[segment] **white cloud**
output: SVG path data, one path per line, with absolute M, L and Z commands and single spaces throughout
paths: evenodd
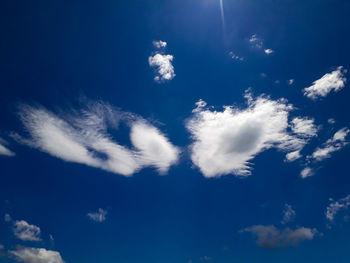
M 6 141 L 0 138 L 0 155 L 11 156 L 15 156 L 15 153 L 13 152 L 4 145 L 7 145 L 8 143 Z
M 131 128 L 130 138 L 132 143 L 138 151 L 137 158 L 139 162 L 146 166 L 152 166 L 157 168 L 160 174 L 165 174 L 168 170 L 170 166 L 177 163 L 178 158 L 179 154 L 179 150 L 172 145 L 165 136 L 162 135 L 159 130 L 152 126 L 142 121 L 138 121 L 133 124 Z
M 130 176 L 144 167 L 149 166 L 154 166 L 162 173 L 166 172 L 170 166 L 176 163 L 179 151 L 177 147 L 173 146 L 159 130 L 141 118 L 132 114 L 115 110 L 108 105 L 101 103 L 90 104 L 87 109 L 74 110 L 74 114 L 63 114 L 57 115 L 43 108 L 27 106 L 22 106 L 20 116 L 23 123 L 30 136 L 29 140 L 18 136 L 14 136 L 17 140 L 65 161 L 78 163 L 101 169 L 126 176 Z M 108 131 L 112 129 L 116 130 L 121 121 L 125 122 L 132 130 L 132 141 L 134 148 L 130 149 L 115 142 Z
M 91 212 L 86 215 L 92 220 L 96 222 L 101 223 L 105 221 L 106 220 L 107 212 L 106 210 L 99 208 L 97 212 Z
M 293 85 L 293 84 L 295 80 L 293 79 L 289 79 L 288 82 L 289 85 Z
M 243 61 L 244 59 L 244 57 L 239 56 L 235 54 L 231 51 L 230 50 L 229 55 L 230 57 L 235 60 L 239 61 Z
M 331 118 L 330 118 L 327 120 L 329 124 L 335 124 L 336 123 L 335 119 Z
M 255 34 L 254 34 L 250 37 L 249 41 L 253 47 L 258 48 L 259 48 L 259 49 L 263 47 L 263 42 L 261 38 L 260 38 Z
M 5 214 L 4 217 L 5 222 L 10 222 L 12 219 L 10 215 L 9 214 Z
M 296 215 L 296 213 L 294 209 L 293 209 L 291 205 L 287 204 L 286 203 L 283 211 L 283 218 L 281 222 L 281 224 L 285 224 L 290 222 L 293 221 Z
M 313 137 L 317 135 L 317 133 L 318 129 L 314 123 L 314 119 L 297 117 L 291 121 L 291 128 L 294 133 L 297 134 L 302 137 Z
M 271 49 L 264 49 L 265 54 L 267 54 L 268 55 L 273 53 L 274 51 Z
M 313 82 L 313 85 L 304 89 L 303 91 L 305 96 L 311 99 L 315 100 L 319 98 L 327 96 L 332 90 L 336 92 L 340 90 L 345 86 L 346 80 L 345 76 L 344 76 L 347 71 L 341 66 L 338 67 L 338 68 L 330 73 L 325 74 L 323 77 Z
M 167 46 L 167 42 L 159 40 L 160 41 L 153 41 L 152 43 L 154 47 L 158 49 L 165 48 Z
M 307 240 L 312 240 L 315 236 L 317 234 L 317 230 L 303 227 L 300 227 L 293 230 L 289 228 L 285 228 L 284 230 L 278 230 L 275 226 L 271 225 L 266 226 L 262 225 L 257 225 L 250 227 L 243 230 L 240 232 L 249 232 L 253 234 L 257 237 L 257 243 L 260 247 L 267 248 L 287 247 L 299 245 L 300 242 Z
M 305 167 L 301 172 L 300 175 L 304 180 L 305 178 L 313 176 L 314 174 L 313 170 L 309 167 Z
M 350 129 L 346 128 L 343 128 L 336 132 L 332 138 L 328 140 L 324 143 L 322 147 L 318 147 L 308 158 L 317 161 L 321 161 L 327 158 L 331 158 L 331 153 L 332 153 L 340 150 L 349 143 L 345 140 L 347 136 L 350 131 Z
M 12 255 L 19 261 L 27 263 L 64 263 L 64 262 L 59 252 L 50 250 L 47 250 L 43 248 L 18 247 L 16 250 L 9 251 L 9 254 Z
M 23 241 L 41 241 L 40 234 L 41 231 L 40 228 L 34 225 L 31 225 L 26 222 L 27 221 L 22 220 L 20 221 L 15 221 L 13 231 L 15 236 Z
M 216 111 L 202 106 L 195 109 L 192 116 L 185 125 L 190 132 L 194 141 L 191 147 L 191 158 L 193 163 L 198 167 L 205 177 L 216 177 L 228 174 L 234 174 L 240 176 L 247 176 L 251 174 L 251 165 L 250 161 L 259 153 L 273 147 L 286 152 L 300 151 L 308 141 L 308 137 L 304 132 L 292 133 L 288 131 L 289 125 L 288 120 L 289 112 L 294 108 L 283 99 L 275 101 L 262 96 L 253 99 L 249 93 L 246 97 L 248 100 L 248 108 L 243 110 L 230 106 L 225 106 L 223 111 Z
M 349 208 L 350 206 L 350 195 L 349 195 L 345 197 L 338 200 L 339 201 L 335 201 L 332 199 L 330 199 L 331 202 L 327 208 L 325 213 L 326 217 L 329 221 L 334 221 L 336 214 L 341 210 L 345 210 Z
M 148 60 L 150 66 L 155 68 L 156 70 L 156 75 L 154 79 L 159 82 L 173 79 L 176 76 L 172 62 L 174 58 L 172 55 L 167 55 L 158 53 L 153 56 L 150 56 Z
M 291 152 L 287 154 L 286 155 L 286 161 L 288 162 L 292 162 L 296 160 L 301 158 L 303 156 L 300 154 L 300 150 L 296 150 L 296 151 Z

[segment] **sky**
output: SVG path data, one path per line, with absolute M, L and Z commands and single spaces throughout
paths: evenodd
M 350 261 L 350 183 L 348 164 L 350 135 L 349 100 L 350 40 L 349 1 L 277 0 L 235 0 L 21 1 L 14 0 L 1 3 L 0 15 L 0 262 L 49 263 L 174 263 L 335 262 L 344 263 Z

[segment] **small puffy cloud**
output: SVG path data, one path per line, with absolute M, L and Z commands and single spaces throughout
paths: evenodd
M 290 247 L 299 245 L 303 241 L 308 240 L 312 240 L 315 236 L 317 234 L 317 230 L 303 227 L 296 228 L 295 230 L 289 229 L 291 228 L 286 228 L 282 230 L 277 229 L 275 226 L 271 225 L 266 226 L 262 225 L 254 225 L 256 226 L 248 227 L 240 232 L 249 232 L 257 237 L 257 241 L 258 246 L 265 248 Z
M 321 161 L 327 158 L 331 158 L 331 153 L 341 150 L 342 148 L 348 144 L 348 141 L 346 141 L 346 138 L 350 131 L 350 129 L 349 129 L 345 127 L 336 132 L 332 138 L 328 140 L 324 143 L 322 147 L 318 147 L 308 158 L 317 161 Z
M 242 61 L 244 60 L 244 57 L 239 56 L 235 54 L 231 51 L 230 50 L 229 55 L 233 60 Z
M 289 132 L 288 116 L 293 107 L 284 100 L 279 100 L 275 101 L 263 96 L 253 99 L 250 94 L 247 94 L 248 106 L 245 110 L 230 106 L 225 106 L 223 111 L 215 111 L 210 108 L 204 107 L 205 103 L 201 102 L 193 112 L 192 117 L 187 121 L 186 126 L 192 136 L 194 142 L 191 146 L 191 158 L 193 163 L 198 167 L 205 177 L 216 177 L 229 174 L 234 174 L 238 176 L 247 176 L 251 174 L 251 160 L 260 153 L 270 148 L 276 148 L 282 151 L 289 152 L 300 151 L 305 145 L 310 137 L 305 134 L 312 136 L 311 132 L 307 129 L 304 131 L 301 127 L 296 128 L 295 132 Z
M 336 201 L 332 199 L 330 199 L 331 202 L 326 209 L 326 210 L 325 214 L 327 219 L 330 221 L 334 221 L 336 215 L 339 211 L 348 209 L 350 206 L 350 195 L 347 196 Z
M 293 84 L 295 80 L 293 79 L 289 79 L 288 82 L 289 85 L 293 85 Z
M 318 129 L 314 123 L 314 119 L 297 117 L 291 121 L 291 128 L 294 133 L 297 134 L 302 137 L 313 137 L 317 135 L 317 133 Z
M 0 155 L 9 156 L 15 156 L 15 153 L 11 151 L 11 150 L 7 148 L 7 144 L 9 144 L 4 140 L 0 138 Z
M 313 82 L 313 85 L 304 89 L 303 91 L 305 96 L 311 99 L 315 100 L 328 95 L 332 90 L 336 92 L 344 88 L 346 81 L 345 74 L 347 71 L 341 66 L 338 67 L 338 68 L 330 73 L 325 74 L 323 77 Z
M 283 217 L 281 223 L 282 224 L 286 224 L 294 220 L 295 216 L 296 216 L 296 212 L 295 211 L 292 207 L 291 205 L 287 204 L 285 204 L 283 212 Z
M 154 68 L 155 68 L 156 74 L 154 80 L 158 82 L 164 81 L 171 80 L 176 76 L 172 62 L 174 58 L 173 55 L 170 55 L 157 53 L 153 56 L 150 56 L 148 60 L 150 66 Z
M 177 147 L 173 146 L 161 132 L 152 125 L 136 115 L 116 110 L 110 106 L 102 103 L 94 103 L 86 108 L 75 110 L 70 114 L 63 114 L 57 115 L 41 107 L 34 107 L 26 105 L 21 107 L 20 117 L 25 128 L 30 136 L 29 138 L 23 138 L 18 135 L 13 135 L 18 141 L 40 150 L 65 161 L 83 164 L 126 176 L 130 176 L 144 167 L 149 166 L 154 166 L 162 173 L 166 172 L 170 166 L 176 163 L 179 151 Z M 108 132 L 111 130 L 117 130 L 120 122 L 126 123 L 131 129 L 133 148 L 129 148 L 121 145 L 112 139 L 112 135 Z
M 269 55 L 273 53 L 274 51 L 271 49 L 264 49 L 265 54 Z
M 94 212 L 91 212 L 86 215 L 92 220 L 96 222 L 101 223 L 105 221 L 106 220 L 107 212 L 106 210 L 99 208 L 98 211 Z
M 263 42 L 261 38 L 260 38 L 255 34 L 253 34 L 249 39 L 250 44 L 254 47 L 257 48 L 261 49 L 263 46 Z
M 15 257 L 15 259 L 21 262 L 28 263 L 64 263 L 64 262 L 59 252 L 50 250 L 47 250 L 43 248 L 20 247 L 19 247 L 15 250 L 9 251 L 9 254 Z
M 291 152 L 287 154 L 286 155 L 286 162 L 292 162 L 296 160 L 301 158 L 303 156 L 301 155 L 299 150 L 297 150 L 292 152 Z
M 4 217 L 5 222 L 9 222 L 13 220 L 12 219 L 10 215 L 9 214 L 5 214 Z
M 41 231 L 40 228 L 34 225 L 31 225 L 26 222 L 27 221 L 22 220 L 20 221 L 15 221 L 13 231 L 15 236 L 19 239 L 23 241 L 41 241 L 40 234 Z
M 300 174 L 301 178 L 305 179 L 305 178 L 313 176 L 314 174 L 313 170 L 309 167 L 305 167 L 301 172 Z
M 167 46 L 167 42 L 159 40 L 160 41 L 153 41 L 152 43 L 154 47 L 158 49 L 165 48 Z

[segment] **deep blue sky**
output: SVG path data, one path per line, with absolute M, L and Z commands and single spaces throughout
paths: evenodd
M 331 197 L 337 200 L 350 194 L 348 164 L 349 148 L 345 147 L 318 165 L 314 176 L 303 180 L 299 175 L 302 168 L 300 162 L 284 163 L 284 154 L 273 148 L 254 157 L 252 175 L 244 179 L 231 175 L 208 179 L 191 163 L 189 147 L 192 141 L 185 124 L 199 98 L 221 111 L 223 105 L 234 105 L 245 109 L 244 91 L 250 87 L 254 95 L 267 94 L 273 99 L 285 98 L 297 108 L 290 116 L 311 116 L 322 128 L 304 149 L 311 152 L 341 128 L 349 126 L 350 119 L 348 114 L 350 91 L 347 87 L 316 102 L 304 96 L 302 89 L 340 65 L 350 70 L 350 40 L 349 1 L 311 0 L 262 1 L 254 0 L 224 0 L 226 32 L 222 31 L 219 0 L 166 0 L 162 1 L 120 0 L 116 1 L 2 1 L 0 11 L 0 137 L 6 140 L 10 149 L 17 154 L 13 157 L 0 156 L 0 244 L 4 245 L 5 251 L 15 249 L 17 245 L 45 248 L 59 252 L 66 263 L 126 262 L 131 263 L 175 263 L 200 262 L 204 256 L 211 257 L 210 262 L 250 263 L 259 262 L 350 262 L 350 225 L 340 218 L 332 228 L 328 228 L 325 210 Z M 51 110 L 74 108 L 82 97 L 92 101 L 103 101 L 128 112 L 132 112 L 155 123 L 174 145 L 181 147 L 182 152 L 179 163 L 171 167 L 166 176 L 159 176 L 154 168 L 144 168 L 129 178 L 84 165 L 65 161 L 17 142 L 10 136 L 11 132 L 23 133 L 24 128 L 18 117 L 18 105 L 38 103 Z M 296 246 L 268 249 L 257 246 L 253 236 L 239 231 L 253 225 L 274 225 L 280 229 L 284 204 L 290 204 L 296 212 L 295 220 L 286 226 L 292 229 L 302 226 L 317 229 L 321 234 Z M 154 70 L 148 65 L 148 57 L 156 52 L 151 43 L 155 40 L 167 41 L 166 53 L 174 55 L 175 79 L 162 83 L 154 82 Z M 6 212 L 15 220 L 24 220 L 41 228 L 42 242 L 24 242 L 14 237 L 11 223 L 2 220 Z M 101 223 L 90 221 L 86 214 L 99 208 L 108 210 L 107 219 Z M 249 40 L 253 33 L 262 39 L 264 48 L 272 48 L 275 52 L 267 56 L 262 49 L 251 47 Z M 231 52 L 243 57 L 245 61 L 236 61 L 227 54 Z M 0 257 L 0 262 L 16 262 L 12 257 Z M 127 135 L 117 142 L 128 145 Z M 337 121 L 334 125 L 327 124 L 330 117 Z M 289 79 L 296 79 L 292 86 L 286 83 Z M 55 238 L 50 242 L 49 234 Z

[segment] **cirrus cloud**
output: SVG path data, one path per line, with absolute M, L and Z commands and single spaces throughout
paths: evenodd
M 155 167 L 159 172 L 163 174 L 167 172 L 170 166 L 176 164 L 178 159 L 179 149 L 171 144 L 164 134 L 145 120 L 133 114 L 120 111 L 104 103 L 92 103 L 86 108 L 75 110 L 68 114 L 56 114 L 42 107 L 35 107 L 27 105 L 22 105 L 20 112 L 20 118 L 29 136 L 28 138 L 15 134 L 12 136 L 18 141 L 40 150 L 65 161 L 83 164 L 110 172 L 120 174 L 126 176 L 130 176 L 144 167 L 148 166 Z M 114 140 L 108 130 L 117 130 L 120 122 L 126 123 L 130 127 L 133 147 L 131 148 L 121 145 Z
M 0 155 L 9 156 L 15 156 L 15 153 L 11 151 L 11 150 L 7 148 L 7 143 L 8 145 L 7 141 L 4 140 L 0 138 Z
M 101 223 L 105 221 L 106 220 L 107 212 L 106 210 L 99 208 L 97 212 L 89 212 L 87 215 L 90 219 L 96 222 Z

